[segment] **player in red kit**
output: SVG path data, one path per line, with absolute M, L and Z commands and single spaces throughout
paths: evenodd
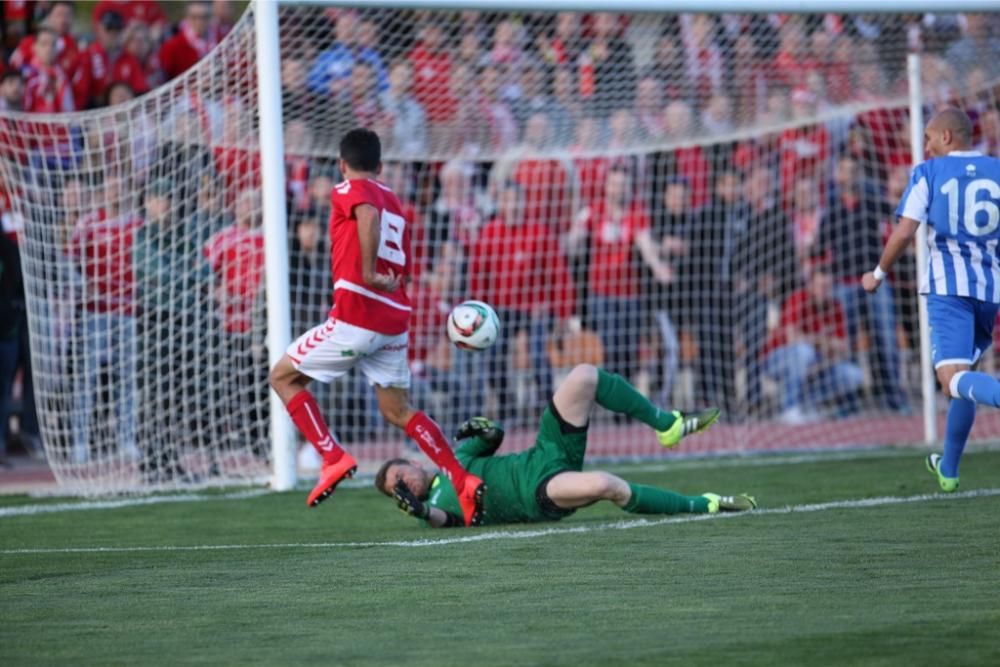
M 326 424 L 307 385 L 314 379 L 327 383 L 357 367 L 373 385 L 381 412 L 387 421 L 404 430 L 433 461 L 440 466 L 458 491 L 466 525 L 477 525 L 481 518 L 481 503 L 485 487 L 480 479 L 468 473 L 458 462 L 438 424 L 409 404 L 410 371 L 407 358 L 408 334 L 411 306 L 404 283 L 410 272 L 410 232 L 395 193 L 376 178 L 381 171 L 381 145 L 377 134 L 367 129 L 353 129 L 341 139 L 339 167 L 345 178 L 331 193 L 330 233 L 335 302 L 326 322 L 312 329 L 293 342 L 270 373 L 271 386 L 283 401 L 293 421 L 324 459 L 319 479 L 306 504 L 314 507 L 331 495 L 339 482 L 356 472 L 356 460 L 344 450 Z

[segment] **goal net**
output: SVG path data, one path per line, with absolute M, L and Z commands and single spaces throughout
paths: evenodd
M 905 60 L 909 50 L 921 50 L 927 110 L 955 103 L 974 116 L 977 147 L 996 155 L 1000 132 L 994 15 L 744 15 L 445 12 L 281 5 L 281 76 L 293 336 L 325 320 L 332 299 L 327 222 L 340 135 L 354 126 L 372 127 L 384 140 L 383 180 L 400 195 L 412 233 L 411 398 L 449 429 L 478 413 L 507 424 L 510 450 L 531 445 L 538 416 L 565 373 L 577 363 L 593 363 L 624 375 L 664 408 L 722 407 L 722 424 L 683 445 L 687 453 L 850 447 L 922 440 L 914 256 L 903 258 L 877 297 L 862 294 L 857 278 L 875 265 L 909 175 L 910 147 Z M 60 483 L 85 493 L 179 487 L 262 477 L 268 473 L 270 451 L 255 48 L 252 7 L 222 43 L 187 74 L 136 100 L 87 113 L 55 116 L 0 114 L 0 173 L 11 200 L 24 266 L 37 400 L 46 454 Z M 415 448 L 382 421 L 365 378 L 353 374 L 314 390 L 334 431 L 364 467 Z M 505 329 L 493 350 L 473 355 L 449 346 L 443 324 L 451 306 L 470 297 L 495 306 Z M 598 410 L 590 427 L 590 456 L 649 457 L 663 453 L 647 429 Z M 1000 423 L 983 414 L 972 437 L 996 436 Z

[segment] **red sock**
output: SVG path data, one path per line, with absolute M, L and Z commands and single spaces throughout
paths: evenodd
M 467 473 L 455 457 L 447 439 L 436 422 L 431 419 L 423 412 L 417 412 L 406 425 L 405 431 L 408 436 L 415 440 L 422 451 L 443 471 L 458 492 L 461 488 Z
M 286 406 L 288 413 L 296 426 L 322 457 L 325 466 L 337 462 L 345 452 L 330 432 L 322 416 L 318 405 L 313 395 L 307 390 L 303 390 L 291 397 Z

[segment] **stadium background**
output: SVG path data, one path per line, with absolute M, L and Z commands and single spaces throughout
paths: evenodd
M 926 108 L 958 103 L 975 118 L 977 148 L 994 155 L 1000 140 L 996 88 L 1000 50 L 996 15 L 649 15 L 388 11 L 282 6 L 280 30 L 293 334 L 323 319 L 330 299 L 325 220 L 339 134 L 355 123 L 375 127 L 386 141 L 386 180 L 400 193 L 414 218 L 413 355 L 416 398 L 449 428 L 475 411 L 496 415 L 511 427 L 510 448 L 529 445 L 533 420 L 553 384 L 574 362 L 591 361 L 623 373 L 666 406 L 716 404 L 725 408 L 726 423 L 686 449 L 687 453 L 875 445 L 921 440 L 913 257 L 894 274 L 888 300 L 867 311 L 849 282 L 874 265 L 910 165 L 905 55 L 922 52 Z M 59 480 L 84 492 L 167 487 L 262 476 L 269 465 L 254 51 L 252 16 L 208 19 L 202 39 L 185 51 L 170 19 L 194 26 L 201 4 L 165 19 L 106 15 L 107 3 L 78 4 L 72 35 L 119 31 L 128 56 L 101 81 L 84 57 L 42 67 L 17 61 L 8 2 L 4 37 L 26 86 L 20 115 L 15 94 L 4 95 L 2 166 L 5 228 L 19 244 L 25 274 L 40 440 Z M 807 286 L 836 297 L 827 325 L 848 351 L 804 376 L 822 401 L 789 400 L 789 371 L 770 358 L 780 347 L 783 305 Z M 367 387 L 352 377 L 319 394 L 332 425 L 355 454 L 370 464 L 407 447 L 378 418 Z M 452 303 L 476 296 L 496 305 L 506 326 L 505 345 L 478 356 L 457 353 L 444 340 L 443 318 Z M 641 430 L 597 416 L 590 448 L 597 457 L 647 457 L 661 454 Z M 170 474 L 146 475 L 149 457 L 177 464 Z M 981 418 L 974 436 L 995 436 L 998 422 Z M 166 69 L 181 50 L 190 69 Z M 45 3 L 27 3 L 29 28 Z M 128 90 L 112 78 L 138 74 Z M 653 250 L 636 240 L 647 227 Z M 67 118 L 48 113 L 89 110 Z

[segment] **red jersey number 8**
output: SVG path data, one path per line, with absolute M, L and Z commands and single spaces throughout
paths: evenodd
M 378 257 L 394 264 L 401 266 L 406 266 L 406 255 L 403 249 L 403 238 L 406 220 L 401 216 L 383 209 L 380 221 L 381 225 L 380 242 L 377 253 Z

